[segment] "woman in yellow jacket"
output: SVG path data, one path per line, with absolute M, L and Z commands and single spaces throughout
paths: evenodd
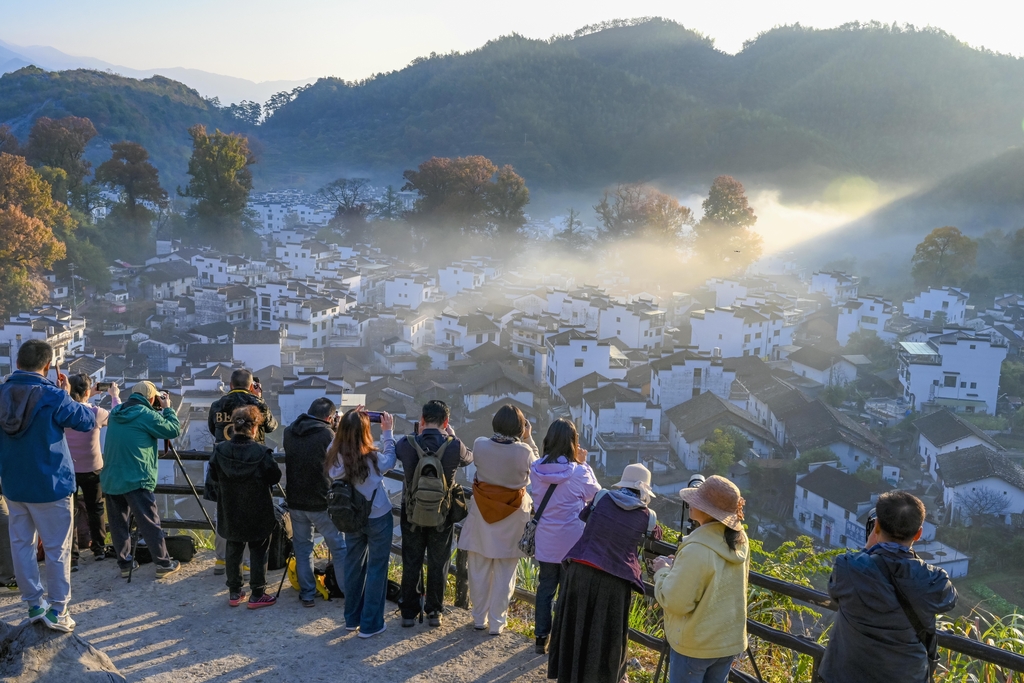
M 690 517 L 701 525 L 696 530 L 682 539 L 675 556 L 657 558 L 654 563 L 655 596 L 664 611 L 665 635 L 671 647 L 669 677 L 670 683 L 726 683 L 733 659 L 747 648 L 746 615 L 747 580 L 749 566 L 749 545 L 742 526 L 744 501 L 737 487 L 724 477 L 712 476 L 700 487 L 683 489 L 679 495 L 690 507 Z

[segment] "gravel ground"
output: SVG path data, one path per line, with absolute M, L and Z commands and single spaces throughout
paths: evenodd
M 277 605 L 259 610 L 228 607 L 224 577 L 212 575 L 213 551 L 202 551 L 179 572 L 162 581 L 155 581 L 153 564 L 138 569 L 131 584 L 120 578 L 114 560 L 96 561 L 84 556 L 81 570 L 72 575 L 73 596 L 70 610 L 78 624 L 76 633 L 106 653 L 131 683 L 180 683 L 252 681 L 355 682 L 372 682 L 489 683 L 538 683 L 545 680 L 546 658 L 533 653 L 533 643 L 511 632 L 495 637 L 473 630 L 470 612 L 452 608 L 440 629 L 429 629 L 425 623 L 408 630 L 401 628 L 394 603 L 388 603 L 387 632 L 366 640 L 344 630 L 343 601 L 318 601 L 313 609 L 303 608 L 287 582 Z M 17 591 L 0 593 L 0 619 L 16 625 L 28 615 Z M 275 591 L 282 572 L 274 571 L 268 577 Z

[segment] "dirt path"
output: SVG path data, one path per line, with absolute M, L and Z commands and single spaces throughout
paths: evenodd
M 514 633 L 492 636 L 473 630 L 470 613 L 453 608 L 440 629 L 430 629 L 425 624 L 409 629 L 401 629 L 393 603 L 388 603 L 387 632 L 367 640 L 344 630 L 343 601 L 318 601 L 313 609 L 301 608 L 296 592 L 286 585 L 278 605 L 258 611 L 229 607 L 223 577 L 212 576 L 213 553 L 206 550 L 174 576 L 155 582 L 153 565 L 145 565 L 128 585 L 119 575 L 114 560 L 97 562 L 85 557 L 80 571 L 72 575 L 73 595 L 71 611 L 78 624 L 76 632 L 106 653 L 132 683 L 181 683 L 253 681 L 322 682 L 538 683 L 545 680 L 546 657 L 534 655 L 532 643 Z M 0 593 L 0 619 L 17 624 L 28 614 L 17 592 Z M 282 572 L 270 572 L 274 590 Z

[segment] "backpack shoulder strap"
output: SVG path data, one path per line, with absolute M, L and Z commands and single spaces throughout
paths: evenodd
M 650 535 L 657 527 L 658 522 L 656 512 L 648 508 L 648 516 L 649 514 L 648 523 L 647 534 Z
M 600 499 L 601 499 L 608 494 L 608 489 L 602 489 L 596 493 L 592 501 L 592 505 L 596 507 L 596 506 Z
M 419 443 L 418 437 L 412 436 L 411 438 L 407 438 L 407 440 L 412 446 L 416 452 L 418 456 L 418 458 L 422 458 L 426 456 L 426 454 L 422 447 Z
M 447 447 L 455 440 L 451 437 L 448 437 L 435 452 L 435 456 L 440 460 L 443 456 Z

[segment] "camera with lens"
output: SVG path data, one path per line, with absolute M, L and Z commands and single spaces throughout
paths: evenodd
M 689 511 L 689 505 L 683 501 L 680 528 L 683 535 L 687 535 L 695 530 L 700 524 L 690 518 Z M 693 474 L 687 484 L 687 488 L 699 488 L 705 481 L 705 477 L 700 474 Z

